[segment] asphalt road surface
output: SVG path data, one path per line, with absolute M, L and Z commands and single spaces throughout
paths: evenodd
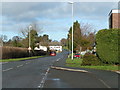
M 94 70 L 94 72 L 90 72 L 89 70 L 85 70 L 89 72 L 81 72 L 71 71 L 61 70 L 51 69 L 49 73 L 48 74 L 47 78 L 44 85 L 44 88 L 118 88 L 118 74 L 117 74 L 113 72 L 109 72 L 98 70 Z
M 46 75 L 46 73 L 49 69 L 51 65 L 53 65 L 55 61 L 63 58 L 67 55 L 67 52 L 63 52 L 58 54 L 56 55 L 58 56 L 52 56 L 44 57 L 36 59 L 28 60 L 24 61 L 10 62 L 2 64 L 2 88 L 38 88 L 41 83 L 41 82 Z
M 71 68 L 74 69 L 84 70 L 88 72 L 79 72 L 73 71 L 59 70 L 49 68 L 52 66 L 59 67 L 63 67 L 68 68 L 70 67 L 65 67 L 65 60 L 67 57 L 67 51 L 65 51 L 63 52 L 56 55 L 58 56 L 52 56 L 44 57 L 36 59 L 28 60 L 24 61 L 10 62 L 2 64 L 2 88 L 118 88 L 119 85 L 118 80 L 119 74 L 118 74 L 114 72 L 99 70 L 90 69 L 78 68 Z

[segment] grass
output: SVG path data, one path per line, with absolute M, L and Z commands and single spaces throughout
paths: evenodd
M 75 57 L 72 61 L 71 58 L 68 58 L 66 61 L 66 66 L 71 67 L 85 68 L 89 68 L 103 70 L 107 70 L 116 71 L 120 70 L 119 68 L 120 68 L 119 66 L 115 65 L 108 65 L 104 64 L 106 65 L 94 66 L 81 66 L 82 60 L 83 59 L 76 58 Z
M 94 69 L 107 70 L 118 71 L 120 69 L 118 67 L 120 66 L 109 65 L 107 66 L 80 66 L 83 68 L 90 68 Z
M 74 65 L 72 64 L 78 65 L 76 64 L 81 65 L 82 61 L 82 59 L 80 58 L 74 58 L 72 61 L 71 58 L 68 58 L 66 61 L 67 64 Z
M 29 57 L 21 58 L 9 59 L 1 59 L 0 62 L 7 62 L 16 61 L 25 60 L 38 58 L 42 57 L 44 56 L 32 56 L 34 57 Z

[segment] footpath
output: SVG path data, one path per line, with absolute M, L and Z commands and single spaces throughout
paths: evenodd
M 57 59 L 48 71 L 48 72 L 43 85 L 42 84 L 42 88 L 74 88 L 72 89 L 77 88 L 79 88 L 79 90 L 83 90 L 83 88 L 93 88 L 93 89 L 97 88 L 101 88 L 101 90 L 119 90 L 118 88 L 119 84 L 118 86 L 120 80 L 118 80 L 119 74 L 118 74 L 114 72 L 102 70 L 89 69 L 81 68 L 73 68 L 64 66 L 67 64 L 65 62 L 67 57 L 67 53 L 63 58 L 59 59 Z

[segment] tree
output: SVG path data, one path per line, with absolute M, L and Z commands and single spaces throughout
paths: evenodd
M 29 29 L 29 26 L 28 26 L 24 29 L 21 28 L 21 31 L 23 38 L 21 42 L 22 42 L 22 46 L 28 48 L 29 42 L 29 31 L 30 31 L 30 42 L 31 42 L 30 45 L 31 43 L 31 48 L 34 49 L 36 43 L 39 43 L 40 40 L 39 39 L 38 33 L 41 33 L 42 31 L 42 30 L 37 23 L 33 23 L 31 24 L 32 28 L 30 28 L 30 30 Z
M 96 31 L 92 26 L 91 24 L 87 23 L 85 23 L 81 22 L 80 24 L 81 32 L 83 36 L 86 35 L 87 35 L 92 32 L 96 33 Z
M 67 46 L 67 39 L 63 38 L 62 37 L 61 41 L 60 41 L 62 46 Z
M 2 45 L 5 44 L 7 41 L 7 36 L 5 35 L 0 35 L 0 46 L 4 46 Z
M 49 35 L 45 34 L 43 36 L 39 36 L 38 39 L 38 40 L 40 44 L 40 45 L 44 46 L 48 46 L 51 41 L 49 38 Z
M 17 47 L 21 47 L 22 46 L 20 42 L 21 40 L 22 39 L 18 36 L 15 36 L 12 38 L 12 42 L 13 46 Z
M 42 33 L 42 31 L 43 33 L 42 28 L 39 27 L 39 23 L 38 25 L 35 21 L 34 23 L 29 24 L 32 26 L 31 30 L 34 30 L 38 33 Z M 21 32 L 21 36 L 25 38 L 27 38 L 29 31 L 29 26 L 26 26 L 26 28 L 21 28 L 23 27 L 20 28 Z
M 38 35 L 37 31 L 32 29 L 31 31 L 30 29 L 30 40 L 31 48 L 34 49 L 35 45 L 37 42 Z M 28 37 L 26 38 L 29 38 L 29 34 L 28 32 Z
M 79 23 L 77 20 L 75 23 L 74 21 L 73 30 L 73 37 L 74 35 L 73 39 L 74 38 L 73 42 L 74 46 L 73 44 L 74 48 L 73 46 L 75 52 L 75 50 L 80 50 L 80 47 L 84 48 L 81 50 L 85 50 L 89 47 L 91 47 L 91 46 L 95 41 L 95 32 L 93 33 L 89 31 L 94 30 L 91 28 L 93 27 L 89 25 L 91 24 L 82 24 L 84 25 L 79 24 Z M 72 28 L 71 26 L 68 34 L 68 38 L 67 38 L 70 49 L 71 49 L 72 34 Z
M 74 32 L 73 30 L 73 35 L 74 41 L 73 39 L 74 48 L 73 46 L 74 50 L 76 50 L 78 45 L 81 46 L 80 44 L 81 36 L 81 32 L 80 25 L 77 20 L 76 22 L 74 22 L 73 28 Z M 72 26 L 69 31 L 69 37 L 71 41 L 72 39 Z
M 7 40 L 7 36 L 5 35 L 0 35 L 0 42 L 6 42 Z
M 48 44 L 51 46 L 58 46 L 62 44 L 56 40 L 52 41 Z

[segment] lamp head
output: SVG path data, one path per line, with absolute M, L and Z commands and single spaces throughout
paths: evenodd
M 73 4 L 75 2 L 69 1 L 69 4 Z

